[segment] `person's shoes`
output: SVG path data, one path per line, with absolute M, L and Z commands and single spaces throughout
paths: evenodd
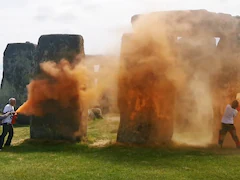
M 0 149 L 1 152 L 3 150 L 1 149 Z

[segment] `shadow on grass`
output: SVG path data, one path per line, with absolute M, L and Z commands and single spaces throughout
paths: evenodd
M 29 127 L 30 127 L 30 125 L 26 125 L 18 124 L 14 124 L 13 127 L 16 128 Z
M 193 148 L 174 148 L 170 147 L 154 148 L 139 147 L 131 146 L 125 146 L 117 144 L 113 144 L 106 147 L 97 148 L 95 147 L 90 147 L 86 144 L 75 144 L 67 142 L 59 141 L 50 141 L 26 140 L 20 145 L 11 147 L 4 150 L 4 151 L 12 153 L 20 154 L 39 153 L 53 153 L 61 155 L 74 156 L 86 156 L 88 159 L 97 160 L 114 163 L 121 163 L 128 162 L 129 164 L 133 164 L 140 163 L 138 164 L 150 163 L 154 163 L 158 164 L 162 162 L 169 162 L 169 166 L 170 165 L 176 164 L 182 161 L 185 162 L 189 159 L 195 159 L 197 164 L 198 159 L 207 159 L 211 156 L 218 156 L 219 154 L 215 153 L 213 149 L 209 150 L 205 149 Z

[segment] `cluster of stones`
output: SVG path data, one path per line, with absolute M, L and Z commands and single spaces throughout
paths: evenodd
M 137 28 L 138 20 L 147 15 L 153 15 L 159 18 L 159 22 L 163 22 L 172 50 L 172 55 L 176 58 L 187 62 L 188 65 L 187 82 L 198 73 L 198 78 L 203 78 L 208 79 L 213 105 L 214 118 L 213 133 L 213 141 L 216 141 L 220 123 L 220 118 L 223 112 L 226 103 L 236 98 L 236 94 L 240 92 L 240 87 L 239 83 L 240 77 L 238 66 L 240 62 L 238 55 L 240 48 L 240 20 L 238 16 L 233 16 L 226 14 L 209 12 L 205 10 L 193 10 L 191 11 L 178 11 L 156 12 L 149 14 L 142 14 L 134 15 L 131 19 L 133 27 L 133 33 L 124 34 L 122 38 L 122 46 L 121 57 L 122 65 L 120 71 L 128 72 L 129 77 L 132 77 L 133 69 L 138 68 L 131 64 L 133 58 L 131 50 L 126 50 L 125 45 L 131 42 L 136 32 L 134 30 Z M 161 105 L 168 101 L 172 102 L 172 110 L 166 111 L 160 111 L 161 117 L 157 116 L 153 104 L 154 96 L 151 100 L 146 93 L 145 89 L 152 80 L 156 84 L 160 79 L 154 79 L 150 76 L 145 76 L 142 78 L 134 78 L 130 81 L 123 72 L 124 76 L 120 75 L 119 84 L 119 93 L 118 100 L 120 115 L 120 128 L 119 126 L 117 141 L 123 143 L 151 144 L 153 143 L 162 144 L 170 141 L 172 137 L 174 129 L 174 124 L 178 123 L 183 125 L 187 132 L 187 120 L 184 114 L 181 114 L 182 108 L 189 108 L 190 111 L 196 112 L 196 102 L 187 101 L 187 96 L 193 96 L 188 88 L 184 88 L 176 93 L 172 87 L 173 92 L 166 92 L 164 98 L 158 101 Z M 138 108 L 138 114 L 132 118 L 132 114 L 135 110 L 137 101 L 147 99 L 140 111 Z M 191 46 L 191 41 L 201 41 L 200 47 Z M 161 89 L 152 89 L 152 92 L 161 92 Z M 220 39 L 217 46 L 215 42 L 216 37 Z M 212 121 L 212 117 L 209 116 L 209 121 Z M 136 92 L 131 94 L 132 90 Z M 169 116 L 165 116 L 167 112 Z M 174 106 L 177 104 L 176 109 Z M 169 86 L 172 84 L 169 82 Z

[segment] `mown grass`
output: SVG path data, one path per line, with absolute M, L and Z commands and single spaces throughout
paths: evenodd
M 144 179 L 172 179 L 176 180 L 191 179 L 237 179 L 240 175 L 240 150 L 234 149 L 221 149 L 215 148 L 209 149 L 187 148 L 150 148 L 122 146 L 114 144 L 111 144 L 116 137 L 116 133 L 118 122 L 109 120 L 97 120 L 89 123 L 89 129 L 88 133 L 90 139 L 88 143 L 80 143 L 76 144 L 64 143 L 47 143 L 36 141 L 23 141 L 29 137 L 29 127 L 15 127 L 15 134 L 13 142 L 14 146 L 6 149 L 0 153 L 0 167 L 1 175 L 0 179 L 5 180 L 24 180 L 41 179 L 45 180 L 78 179 L 87 179 L 91 180 L 98 179 L 110 180 L 127 179 L 135 179 L 139 180 Z M 104 140 L 111 141 L 110 145 L 103 147 L 97 146 L 97 142 Z M 89 146 L 95 144 L 96 146 Z

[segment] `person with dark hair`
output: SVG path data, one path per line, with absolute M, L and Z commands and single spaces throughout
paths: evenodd
M 236 116 L 238 112 L 239 102 L 236 100 L 235 100 L 230 104 L 232 105 L 228 104 L 226 107 L 224 114 L 222 118 L 222 127 L 220 131 L 219 132 L 219 139 L 218 144 L 222 147 L 224 139 L 228 131 L 231 135 L 233 140 L 235 141 L 237 149 L 238 148 L 240 148 L 240 144 L 239 139 L 236 133 L 236 129 L 234 125 L 234 119 Z

